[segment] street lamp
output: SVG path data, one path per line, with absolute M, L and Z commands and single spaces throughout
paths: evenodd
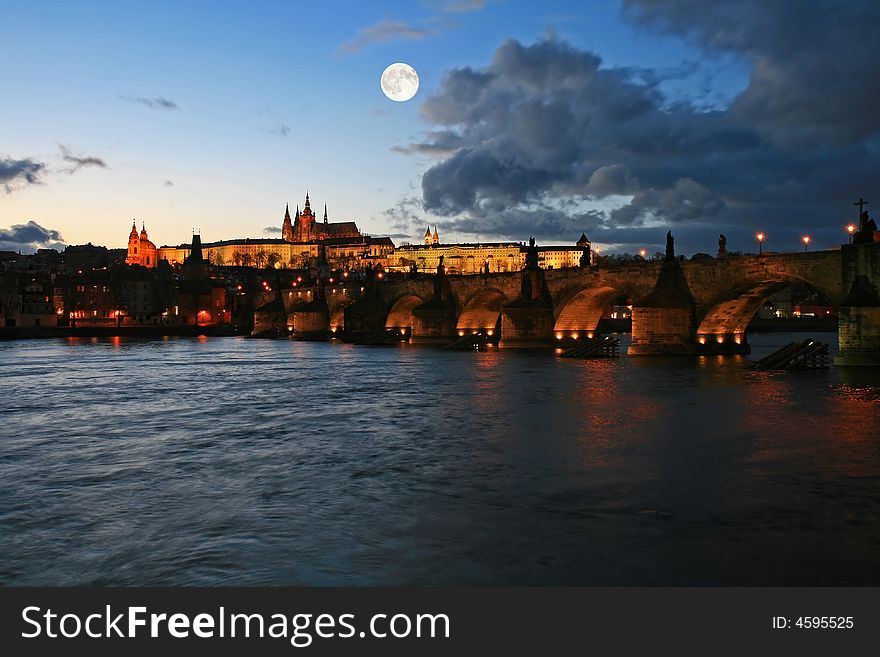
M 856 230 L 856 226 L 853 224 L 849 224 L 846 229 L 849 234 L 849 243 L 852 244 L 853 236 Z
M 802 240 L 804 244 L 804 250 L 806 253 L 808 245 L 809 244 L 811 240 L 810 236 L 806 235 L 802 236 Z
M 640 248 L 639 254 L 643 259 L 646 257 L 646 253 L 647 253 L 646 249 L 642 248 L 641 250 Z
M 762 255 L 762 244 L 765 237 L 764 233 L 763 232 L 759 232 L 756 236 L 759 246 L 759 255 Z

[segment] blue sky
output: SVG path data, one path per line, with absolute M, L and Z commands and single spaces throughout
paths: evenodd
M 194 227 L 208 240 L 264 235 L 265 227 L 280 225 L 285 202 L 301 203 L 307 189 L 315 206 L 328 203 L 331 221 L 355 220 L 365 233 L 394 235 L 396 243 L 419 239 L 425 221 L 441 224 L 445 239 L 520 238 L 521 224 L 477 223 L 488 212 L 514 210 L 487 198 L 478 213 L 473 208 L 423 207 L 422 177 L 438 160 L 401 148 L 430 141 L 438 119 L 423 105 L 433 94 L 444 95 L 443 74 L 466 67 L 482 71 L 510 38 L 528 47 L 544 40 L 602 57 L 601 68 L 628 71 L 627 80 L 650 74 L 664 78 L 655 89 L 662 109 L 685 103 L 696 113 L 722 112 L 749 84 L 749 58 L 734 48 L 709 49 L 701 40 L 622 15 L 620 2 L 430 0 L 406 2 L 25 2 L 5 1 L 0 36 L 7 54 L 0 100 L 0 162 L 6 161 L 5 193 L 0 185 L 0 228 L 32 220 L 60 234 L 65 242 L 124 245 L 132 218 L 145 222 L 154 242 L 171 245 L 186 240 Z M 416 67 L 422 86 L 413 101 L 397 104 L 383 97 L 377 82 L 384 67 L 399 60 Z M 619 239 L 607 221 L 583 225 L 595 240 L 625 249 L 648 238 Z M 572 193 L 580 209 L 612 208 L 634 194 L 585 196 Z M 556 227 L 538 224 L 534 231 L 543 241 L 559 241 L 579 224 L 570 217 Z M 519 207 L 548 208 L 560 193 L 558 187 L 540 189 Z M 624 228 L 663 226 L 665 218 L 655 213 Z M 13 174 L 27 165 L 39 166 L 31 180 Z M 409 207 L 406 220 L 394 208 Z

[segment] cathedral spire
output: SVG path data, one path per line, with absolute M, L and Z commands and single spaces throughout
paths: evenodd
M 288 221 L 290 220 L 289 207 L 289 203 L 286 203 L 284 220 Z
M 323 219 L 325 224 L 329 223 L 328 222 L 327 205 L 325 202 L 324 209 L 324 214 Z
M 310 209 L 310 204 L 309 195 L 308 191 L 307 191 L 305 199 L 304 212 L 306 209 Z

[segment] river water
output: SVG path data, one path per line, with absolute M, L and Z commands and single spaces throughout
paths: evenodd
M 838 369 L 803 373 L 759 373 L 743 370 L 744 358 L 574 360 L 522 351 L 444 352 L 422 346 L 377 347 L 232 338 L 158 340 L 94 339 L 0 342 L 0 583 L 10 585 L 576 585 L 880 585 L 880 372 Z M 802 335 L 766 334 L 750 336 L 754 359 Z M 835 345 L 835 334 L 811 335 Z

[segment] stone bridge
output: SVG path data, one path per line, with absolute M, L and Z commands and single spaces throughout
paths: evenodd
M 282 291 L 282 299 L 296 331 L 312 330 L 323 325 L 335 333 L 353 337 L 393 330 L 414 341 L 448 341 L 459 335 L 480 332 L 499 338 L 502 346 L 545 345 L 561 338 L 592 337 L 599 323 L 614 305 L 634 305 L 651 293 L 657 283 L 662 262 L 642 262 L 623 265 L 532 272 L 532 299 L 523 301 L 526 272 L 496 273 L 460 276 L 438 276 L 426 274 L 391 274 L 368 281 Z M 700 343 L 742 340 L 751 318 L 771 294 L 793 283 L 803 283 L 814 289 L 830 305 L 837 305 L 845 294 L 840 250 L 799 253 L 768 254 L 678 261 L 693 296 L 696 335 Z M 314 314 L 316 297 L 326 301 L 323 320 Z

